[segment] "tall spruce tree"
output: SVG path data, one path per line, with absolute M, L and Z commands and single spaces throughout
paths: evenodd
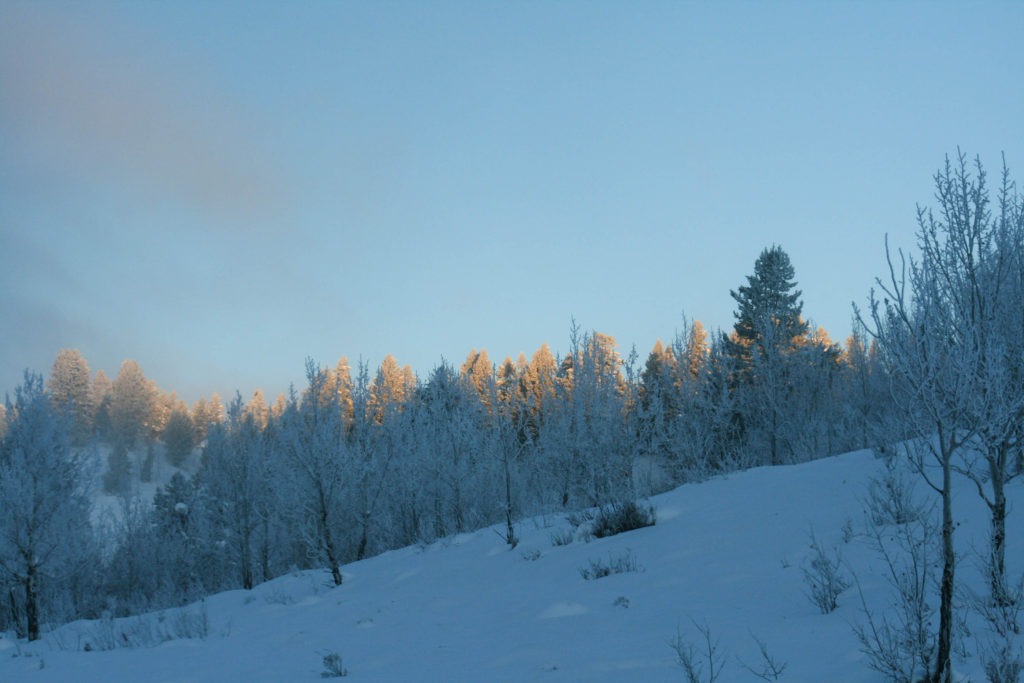
M 774 245 L 763 251 L 755 263 L 753 275 L 747 277 L 747 285 L 729 293 L 738 303 L 734 332 L 728 340 L 728 351 L 733 360 L 732 386 L 737 395 L 739 411 L 737 415 L 740 430 L 751 451 L 765 453 L 769 464 L 778 464 L 795 456 L 794 445 L 789 437 L 800 429 L 793 421 L 799 419 L 790 408 L 796 387 L 794 382 L 792 356 L 806 339 L 809 327 L 802 317 L 801 293 L 793 279 L 795 272 L 788 256 L 780 247 Z
M 736 320 L 732 342 L 733 352 L 745 367 L 750 365 L 755 348 L 764 354 L 791 349 L 795 341 L 808 333 L 808 326 L 802 317 L 801 291 L 796 289 L 794 278 L 795 272 L 789 257 L 781 247 L 775 245 L 762 251 L 755 263 L 753 275 L 747 276 L 747 285 L 729 293 L 739 306 L 734 313 Z

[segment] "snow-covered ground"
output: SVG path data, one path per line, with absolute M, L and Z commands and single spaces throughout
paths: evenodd
M 862 533 L 871 525 L 863 511 L 870 478 L 884 472 L 882 461 L 865 451 L 794 466 L 756 469 L 682 487 L 653 499 L 658 525 L 587 543 L 581 536 L 566 545 L 553 544 L 553 536 L 567 536 L 572 527 L 562 515 L 520 522 L 521 545 L 510 550 L 493 528 L 465 534 L 425 547 L 411 547 L 345 566 L 345 583 L 335 589 L 324 572 L 303 572 L 262 584 L 253 590 L 221 593 L 196 606 L 133 619 L 69 624 L 31 644 L 0 638 L 0 682 L 196 682 L 321 680 L 324 655 L 338 653 L 352 681 L 685 681 L 671 640 L 705 644 L 696 625 L 707 627 L 725 663 L 720 681 L 761 681 L 740 664 L 760 670 L 759 638 L 775 661 L 786 665 L 781 682 L 880 682 L 884 677 L 870 669 L 851 626 L 864 620 L 857 586 L 840 594 L 838 610 L 824 615 L 809 599 L 803 571 L 810 561 L 810 530 L 829 552 L 839 551 L 847 576 L 857 575 L 867 606 L 882 613 L 891 608 L 892 594 L 881 564 Z M 961 482 L 955 503 L 961 576 L 977 585 L 976 555 L 985 548 L 987 513 L 974 490 Z M 1024 506 L 1020 483 L 1010 486 L 1009 566 L 1019 573 L 1024 555 L 1018 517 Z M 610 562 L 623 557 L 633 557 L 639 570 L 586 581 L 580 574 L 593 561 Z M 966 641 L 969 657 L 955 663 L 964 680 L 985 681 L 972 637 Z M 918 484 L 920 497 L 933 496 Z

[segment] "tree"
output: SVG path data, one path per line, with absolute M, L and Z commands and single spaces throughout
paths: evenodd
M 919 259 L 896 257 L 887 249 L 889 276 L 870 297 L 870 321 L 886 370 L 891 378 L 894 399 L 912 440 L 911 461 L 925 482 L 942 498 L 942 568 L 936 660 L 929 680 L 944 683 L 951 678 L 950 663 L 955 569 L 952 473 L 958 469 L 973 479 L 992 514 L 992 535 L 989 565 L 993 601 L 1005 600 L 1002 562 L 1005 542 L 1005 485 L 1016 473 L 1011 462 L 1021 443 L 1021 419 L 1024 415 L 1024 362 L 1022 278 L 1024 227 L 1022 203 L 1004 167 L 999 216 L 992 220 L 984 170 L 977 159 L 973 171 L 962 153 L 934 176 L 938 210 L 917 208 Z M 934 476 L 928 465 L 933 462 L 940 474 Z
M 254 423 L 259 429 L 263 429 L 267 426 L 270 415 L 270 410 L 265 401 L 262 389 L 258 388 L 254 391 L 251 399 L 246 405 L 244 409 L 245 416 L 252 419 Z
M 52 400 L 57 408 L 68 412 L 72 422 L 72 444 L 78 446 L 86 445 L 92 434 L 95 408 L 93 400 L 91 373 L 86 360 L 78 350 L 66 349 L 59 352 L 52 367 L 47 387 Z
M 241 396 L 237 395 L 228 408 L 227 420 L 211 429 L 203 454 L 202 467 L 199 477 L 207 496 L 215 503 L 212 507 L 213 523 L 228 552 L 231 564 L 242 587 L 248 590 L 254 586 L 259 565 L 257 537 L 270 513 L 269 505 L 271 478 L 266 456 L 268 435 L 251 414 L 244 411 Z M 264 581 L 268 578 L 264 569 Z
M 494 370 L 488 356 L 486 349 L 482 349 L 478 352 L 473 349 L 460 369 L 460 374 L 473 388 L 476 392 L 480 401 L 490 410 L 490 389 L 494 374 Z
M 113 441 L 113 429 L 111 420 L 110 409 L 112 389 L 112 382 L 103 370 L 98 370 L 95 375 L 92 386 L 93 425 L 99 439 L 109 443 Z
M 755 263 L 753 275 L 747 277 L 747 285 L 739 287 L 738 291 L 730 291 L 730 295 L 737 303 L 734 346 L 733 351 L 746 367 L 751 363 L 755 349 L 766 355 L 774 355 L 792 348 L 795 340 L 807 334 L 808 326 L 801 316 L 802 310 L 801 291 L 795 290 L 796 284 L 793 280 L 795 272 L 789 257 L 781 247 L 775 245 L 762 251 Z
M 410 365 L 400 369 L 397 360 L 389 353 L 382 362 L 374 379 L 369 388 L 369 399 L 368 408 L 377 424 L 381 424 L 389 411 L 398 410 L 411 395 L 417 384 Z
M 29 640 L 37 640 L 40 634 L 43 587 L 58 587 L 76 571 L 76 562 L 83 558 L 82 545 L 90 536 L 89 517 L 89 501 L 85 487 L 84 464 L 79 454 L 71 448 L 69 419 L 54 409 L 51 397 L 44 391 L 42 376 L 26 372 L 24 383 L 15 390 L 15 403 L 8 405 L 8 413 L 14 416 L 0 447 L 0 499 L 4 512 L 0 517 L 0 576 L 20 588 L 24 622 L 18 627 Z
M 115 443 L 120 443 L 128 450 L 134 449 L 139 439 L 146 438 L 157 393 L 155 385 L 146 378 L 137 362 L 129 359 L 122 363 L 111 389 L 110 416 Z
M 337 392 L 328 391 L 328 373 L 315 365 L 311 359 L 306 361 L 307 386 L 301 403 L 293 397 L 282 419 L 282 444 L 293 465 L 298 489 L 297 498 L 302 504 L 304 539 L 312 555 L 327 562 L 335 585 L 341 585 L 343 579 L 341 569 L 342 502 L 346 491 L 346 481 L 342 467 L 346 445 L 344 434 L 344 423 L 339 405 Z
M 755 263 L 754 274 L 747 277 L 748 284 L 730 293 L 738 305 L 735 315 L 736 321 L 728 346 L 736 373 L 732 383 L 740 395 L 740 425 L 750 445 L 765 446 L 771 464 L 781 464 L 784 453 L 792 457 L 794 447 L 787 435 L 799 432 L 799 428 L 786 422 L 797 414 L 788 409 L 793 406 L 793 394 L 799 389 L 793 379 L 791 357 L 807 336 L 809 327 L 802 317 L 801 291 L 795 289 L 794 269 L 787 254 L 777 245 L 763 251 Z
M 162 437 L 165 447 L 166 456 L 169 462 L 176 467 L 181 467 L 191 452 L 195 445 L 192 419 L 186 409 L 182 407 L 177 407 L 171 413 L 163 430 Z

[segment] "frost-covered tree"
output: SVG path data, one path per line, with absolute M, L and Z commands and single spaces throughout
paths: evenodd
M 572 504 L 599 505 L 632 493 L 632 457 L 635 451 L 631 443 L 626 421 L 627 400 L 625 379 L 622 373 L 622 363 L 613 337 L 599 333 L 582 334 L 574 321 L 571 331 L 570 352 L 563 360 L 556 381 L 556 399 L 550 411 L 545 411 L 543 429 L 539 440 L 554 481 L 559 482 L 558 498 L 563 508 Z
M 179 406 L 172 411 L 163 429 L 162 437 L 165 447 L 165 453 L 168 461 L 176 467 L 181 467 L 195 446 L 193 422 L 186 408 Z
M 239 585 L 250 590 L 258 580 L 268 580 L 266 563 L 261 563 L 261 548 L 265 548 L 267 530 L 266 523 L 271 515 L 272 483 L 268 435 L 251 414 L 245 412 L 240 394 L 229 406 L 225 423 L 212 427 L 208 436 L 199 477 L 205 494 L 211 502 L 210 513 L 216 539 L 227 549 L 229 563 Z
M 493 382 L 494 370 L 485 348 L 478 351 L 474 349 L 470 353 L 460 369 L 460 374 L 475 390 L 480 401 L 490 409 L 490 390 Z
M 155 384 L 147 379 L 138 363 L 130 359 L 123 362 L 111 387 L 110 414 L 111 424 L 115 443 L 119 443 L 129 450 L 133 449 L 140 440 L 147 437 L 154 405 L 157 395 Z
M 336 585 L 341 585 L 343 579 L 340 567 L 343 555 L 342 540 L 346 532 L 342 513 L 348 482 L 344 464 L 347 458 L 344 421 L 338 402 L 338 393 L 328 390 L 328 373 L 307 359 L 306 370 L 308 385 L 301 402 L 293 396 L 281 421 L 280 443 L 294 470 L 295 501 L 300 505 L 303 538 L 313 559 L 326 562 Z
M 1012 462 L 1021 445 L 1021 419 L 1024 415 L 1024 356 L 1022 298 L 1022 202 L 1004 170 L 998 216 L 991 214 L 984 170 L 978 160 L 972 167 L 962 153 L 935 175 L 937 209 L 918 208 L 918 258 L 908 258 L 887 251 L 889 275 L 870 298 L 870 324 L 892 384 L 893 397 L 914 446 L 908 455 L 923 479 L 942 499 L 942 569 L 936 659 L 929 679 L 935 683 L 950 681 L 956 556 L 954 552 L 953 473 L 958 468 L 973 479 L 992 514 L 992 541 L 989 567 L 994 601 L 1005 599 L 1002 563 L 1005 539 L 1005 496 L 1002 488 L 1016 473 Z
M 83 355 L 76 349 L 66 349 L 59 352 L 52 367 L 47 386 L 51 399 L 58 408 L 69 413 L 72 421 L 72 444 L 78 446 L 86 444 L 92 436 L 95 407 L 93 401 L 93 394 L 91 372 Z
M 245 406 L 244 411 L 245 416 L 252 419 L 254 423 L 258 428 L 263 429 L 267 426 L 270 416 L 270 410 L 266 403 L 262 389 L 255 389 L 251 398 Z
M 93 408 L 93 426 L 97 436 L 101 440 L 108 443 L 113 442 L 113 429 L 111 420 L 110 409 L 112 389 L 112 382 L 103 370 L 98 370 L 94 376 L 91 393 L 91 401 Z
M 369 389 L 368 409 L 376 422 L 382 424 L 388 413 L 400 409 L 403 403 L 411 396 L 416 384 L 415 376 L 410 366 L 400 367 L 397 360 L 389 353 L 383 360 Z
M 801 293 L 793 280 L 795 272 L 787 254 L 778 245 L 764 250 L 756 261 L 753 274 L 747 277 L 748 284 L 730 293 L 737 303 L 736 320 L 728 345 L 736 373 L 732 384 L 738 394 L 740 426 L 751 447 L 766 452 L 768 464 L 777 464 L 794 457 L 795 447 L 790 436 L 800 433 L 800 426 L 793 423 L 800 415 L 790 409 L 795 405 L 794 398 L 801 388 L 794 375 L 794 352 L 803 345 L 807 338 L 809 327 L 802 317 Z
M 483 522 L 480 509 L 490 507 L 492 501 L 485 494 L 486 467 L 490 465 L 485 438 L 486 409 L 479 396 L 477 386 L 468 376 L 461 376 L 448 364 L 442 363 L 433 370 L 418 396 L 415 406 L 417 413 L 416 434 L 419 445 L 419 466 L 425 475 L 420 482 L 427 491 L 430 523 L 427 531 L 430 537 L 439 537 L 464 531 Z M 493 378 L 483 387 L 490 394 L 493 390 Z
M 46 606 L 41 597 L 45 591 L 69 581 L 86 557 L 82 549 L 90 537 L 89 512 L 90 507 L 82 458 L 71 446 L 69 418 L 54 408 L 51 397 L 44 390 L 42 376 L 26 372 L 24 383 L 15 390 L 15 399 L 6 412 L 14 416 L 0 446 L 0 542 L 0 578 L 17 587 L 18 631 L 30 640 L 38 639 Z

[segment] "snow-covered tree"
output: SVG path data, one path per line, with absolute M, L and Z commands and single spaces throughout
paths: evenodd
M 195 443 L 193 424 L 191 417 L 185 407 L 179 406 L 172 411 L 162 431 L 162 439 L 164 443 L 167 460 L 176 467 L 182 466 L 194 447 Z
M 336 392 L 328 390 L 328 373 L 307 359 L 306 370 L 308 385 L 301 402 L 293 396 L 281 421 L 281 444 L 292 465 L 295 476 L 295 501 L 301 504 L 303 538 L 313 559 L 326 562 L 336 585 L 341 585 L 343 578 L 340 568 L 343 556 L 342 539 L 345 533 L 343 501 L 349 481 L 343 465 L 347 457 L 344 423 Z
M 111 387 L 110 416 L 115 444 L 119 443 L 129 450 L 133 449 L 140 440 L 147 437 L 154 404 L 157 394 L 156 386 L 145 375 L 137 362 L 129 359 L 123 362 Z
M 266 563 L 261 563 L 261 548 L 265 548 L 267 531 L 266 524 L 272 513 L 271 508 L 273 478 L 270 465 L 268 435 L 251 414 L 244 411 L 241 397 L 237 396 L 229 406 L 226 422 L 213 427 L 208 436 L 199 477 L 205 494 L 210 503 L 210 521 L 217 539 L 227 550 L 229 563 L 239 585 L 250 590 L 257 581 L 268 579 Z
M 66 349 L 59 352 L 53 364 L 47 384 L 47 390 L 58 409 L 68 411 L 72 421 L 72 445 L 81 446 L 88 442 L 92 435 L 95 409 L 90 369 L 83 355 L 76 349 Z
M 889 277 L 878 282 L 880 293 L 871 295 L 869 320 L 893 388 L 894 399 L 915 447 L 909 455 L 925 482 L 942 498 L 942 568 L 937 653 L 930 680 L 939 683 L 950 679 L 956 556 L 953 543 L 952 472 L 958 468 L 974 480 L 992 515 L 992 541 L 989 565 L 993 600 L 1004 601 L 1005 483 L 1017 473 L 1012 464 L 1021 443 L 1021 419 L 1024 415 L 1024 356 L 1022 296 L 1022 237 L 1024 233 L 1022 202 L 1004 170 L 998 216 L 992 216 L 984 171 L 979 160 L 972 167 L 962 153 L 935 175 L 937 210 L 918 208 L 918 258 L 908 258 L 888 252 Z
M 89 519 L 89 504 L 82 458 L 71 446 L 69 418 L 55 409 L 51 397 L 44 391 L 42 376 L 26 372 L 24 383 L 16 389 L 14 403 L 8 405 L 8 415 L 14 415 L 0 447 L 0 544 L 0 578 L 18 588 L 18 631 L 30 640 L 38 639 L 46 607 L 41 598 L 47 588 L 58 587 L 77 571 L 85 556 L 83 548 L 92 534 Z

